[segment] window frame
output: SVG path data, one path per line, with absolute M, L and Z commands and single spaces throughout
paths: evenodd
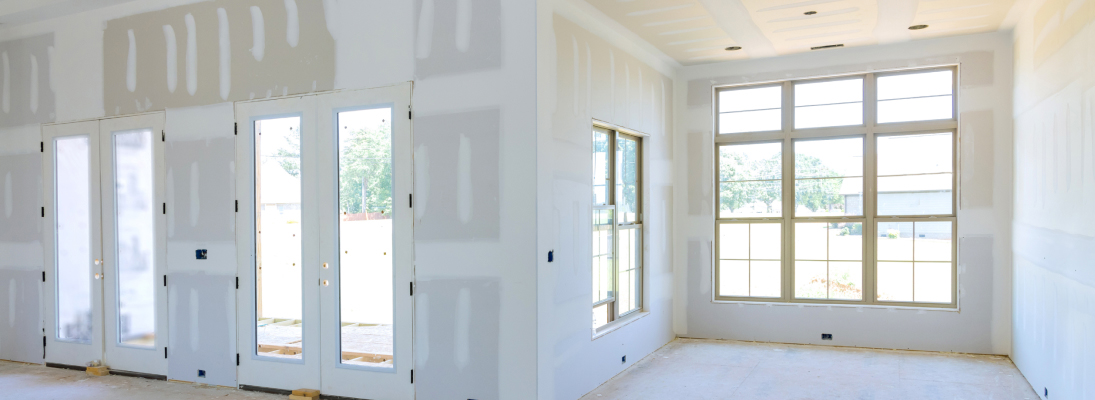
M 604 299 L 591 303 L 591 312 L 602 305 L 608 304 L 609 313 L 606 324 L 591 329 L 594 339 L 628 322 L 632 316 L 641 314 L 645 309 L 644 295 L 646 254 L 645 249 L 644 201 L 645 189 L 644 140 L 648 135 L 594 119 L 591 132 L 608 135 L 608 181 L 606 185 L 606 203 L 597 203 L 595 192 L 591 189 L 591 211 L 610 209 L 613 215 L 611 268 L 612 286 L 611 295 Z M 621 224 L 617 198 L 617 159 L 618 140 L 633 140 L 636 145 L 636 183 L 635 220 Z M 620 289 L 620 231 L 638 229 L 635 276 L 635 307 L 631 310 L 621 313 L 619 297 Z M 592 286 L 593 281 L 591 276 L 591 290 L 598 290 Z M 595 229 L 592 225 L 592 212 L 591 215 L 591 230 Z M 592 146 L 594 136 L 590 136 Z M 592 258 L 590 267 L 592 272 Z
M 958 92 L 961 67 L 955 63 L 934 66 L 837 75 L 735 85 L 716 85 L 712 87 L 714 155 L 713 226 L 715 235 L 712 268 L 712 302 L 780 303 L 951 309 L 958 310 L 958 207 L 960 171 Z M 878 301 L 877 294 L 876 230 L 879 221 L 952 221 L 951 303 L 942 303 Z M 877 210 L 877 137 L 921 134 L 949 132 L 952 136 L 952 163 L 951 212 L 946 214 L 879 216 Z M 795 145 L 796 141 L 846 138 L 863 137 L 863 212 L 861 216 L 795 216 Z M 862 300 L 795 298 L 795 267 L 794 238 L 795 224 L 804 222 L 863 222 Z M 781 294 L 780 298 L 758 297 L 720 296 L 720 260 L 719 225 L 728 223 L 776 222 L 780 223 L 783 234 L 781 245 Z M 721 146 L 759 143 L 782 142 L 782 208 L 780 217 L 720 217 L 720 191 Z M 878 99 L 877 81 L 878 77 L 931 72 L 952 70 L 951 118 L 908 122 L 877 123 Z M 811 83 L 855 78 L 863 78 L 863 125 L 795 129 L 795 83 Z M 755 88 L 782 84 L 782 130 L 719 134 L 719 95 L 722 91 Z

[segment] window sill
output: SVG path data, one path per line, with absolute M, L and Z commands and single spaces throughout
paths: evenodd
M 628 315 L 607 324 L 593 331 L 593 335 L 591 340 L 595 340 L 621 328 L 650 314 L 648 311 L 639 311 Z
M 858 309 L 883 309 L 925 311 L 951 312 L 960 313 L 960 307 L 948 308 L 950 307 L 944 307 L 896 305 L 874 304 L 850 304 L 828 303 L 807 303 L 785 302 L 743 301 L 745 300 L 711 300 L 715 304 L 738 304 L 739 306 L 750 305 L 801 307 L 849 308 Z

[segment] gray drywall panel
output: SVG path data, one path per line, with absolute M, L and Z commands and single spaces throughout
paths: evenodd
M 45 123 L 54 121 L 56 117 L 56 105 L 53 80 L 54 34 L 48 33 L 21 39 L 0 42 L 0 127 L 10 127 L 36 123 Z
M 420 79 L 438 75 L 465 73 L 482 70 L 500 69 L 502 65 L 502 9 L 500 0 L 417 0 L 416 8 L 415 76 Z
M 236 386 L 236 340 L 235 277 L 221 274 L 210 274 L 203 271 L 189 272 L 168 272 L 168 316 L 171 329 L 169 337 L 168 379 L 222 386 Z M 199 370 L 206 372 L 204 377 L 199 377 Z
M 335 63 L 334 40 L 326 26 L 323 1 L 319 0 L 221 0 L 191 4 L 109 20 L 103 34 L 104 102 L 107 116 L 181 107 L 321 91 L 333 89 Z
M 42 245 L 43 225 L 40 210 L 42 203 L 42 158 L 38 146 L 41 136 L 37 125 L 0 130 L 0 212 L 0 359 L 36 363 L 42 363 L 42 330 L 41 301 L 43 261 L 44 254 Z
M 42 320 L 39 312 L 42 284 L 41 271 L 0 268 L 0 329 L 0 359 L 31 363 L 43 363 Z
M 416 300 L 416 366 L 417 374 L 416 395 L 420 398 L 446 398 L 457 392 L 462 397 L 481 399 L 499 399 L 499 384 L 501 307 L 500 285 L 497 278 L 466 278 L 462 279 L 431 279 L 418 281 L 417 286 L 420 292 Z
M 501 112 L 498 108 L 449 114 L 420 116 L 415 118 L 416 192 L 415 212 L 416 218 L 415 240 L 423 241 L 439 240 L 458 241 L 498 240 L 500 227 L 500 126 Z
M 961 124 L 960 161 L 962 165 L 961 171 L 960 194 L 960 207 L 964 209 L 969 208 L 992 207 L 993 203 L 994 170 L 995 136 L 994 115 L 992 110 L 963 112 L 960 118 Z

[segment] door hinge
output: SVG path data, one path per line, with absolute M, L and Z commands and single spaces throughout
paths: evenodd
M 161 141 L 164 142 L 165 142 L 166 139 L 165 132 L 164 130 L 161 130 Z
M 409 194 L 409 207 L 413 208 L 413 194 Z
M 239 279 L 237 276 L 235 279 L 235 283 L 236 289 L 239 289 Z
M 44 153 L 44 142 L 40 142 L 40 152 L 43 153 Z
M 43 359 L 47 358 L 46 357 L 46 336 L 43 336 Z
M 234 123 L 234 135 L 238 135 L 238 123 Z
M 240 357 L 239 353 L 237 353 L 236 358 L 236 365 L 239 366 L 240 364 Z
M 166 203 L 163 203 L 163 214 L 166 215 Z
M 414 282 L 410 282 L 409 286 L 410 292 L 409 290 L 409 295 L 412 296 L 414 295 L 414 291 L 415 287 Z
M 410 371 L 410 383 L 414 384 L 414 372 L 412 368 Z
M 164 357 L 165 359 L 168 358 L 168 349 L 166 346 L 164 349 Z
M 45 206 L 41 207 L 41 217 L 45 218 L 45 211 L 44 207 Z
M 164 275 L 163 276 L 163 286 L 166 287 L 167 285 L 167 278 L 166 274 Z
M 238 214 L 239 209 L 238 204 L 238 200 L 235 200 L 235 212 L 237 212 Z
M 413 116 L 412 111 L 409 107 L 408 112 L 408 119 L 413 119 Z
M 44 271 L 42 271 L 42 282 L 45 282 L 46 280 L 46 272 Z

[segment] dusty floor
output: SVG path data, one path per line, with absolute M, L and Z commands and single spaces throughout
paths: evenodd
M 599 399 L 883 399 L 887 400 L 952 399 L 1034 400 L 1038 397 L 1008 357 L 908 351 L 901 351 L 713 340 L 677 339 L 645 358 L 585 396 L 582 400 Z
M 0 361 L 0 398 L 6 399 L 67 400 L 100 399 L 123 400 L 144 400 L 148 399 L 163 400 L 198 399 L 273 399 L 284 400 L 288 396 L 283 396 L 237 390 L 233 388 L 214 387 L 120 376 L 92 377 L 81 371 L 52 368 L 37 365 Z

